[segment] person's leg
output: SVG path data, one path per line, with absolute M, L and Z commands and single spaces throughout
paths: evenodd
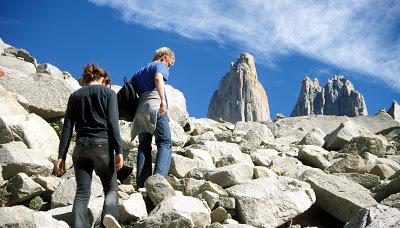
M 162 116 L 158 116 L 158 118 L 155 133 L 155 138 L 157 146 L 157 152 L 155 168 L 154 174 L 159 174 L 163 176 L 167 176 L 169 171 L 171 160 L 172 153 L 171 144 L 171 134 L 169 124 L 169 119 L 167 114 L 166 114 Z
M 117 179 L 117 173 L 115 169 L 114 151 L 110 150 L 108 142 L 95 141 L 93 145 L 93 152 L 90 156 L 93 162 L 96 174 L 100 177 L 102 184 L 105 197 L 103 206 L 102 217 L 103 224 L 105 215 L 110 215 L 115 219 L 115 223 L 118 223 L 119 216 L 118 201 L 118 196 L 117 192 L 118 188 Z M 117 227 L 119 226 L 113 225 L 112 227 Z
M 91 191 L 91 186 L 93 167 L 93 163 L 89 160 L 84 157 L 85 150 L 88 150 L 87 145 L 77 142 L 77 145 L 75 149 L 73 159 L 75 174 L 77 188 L 72 210 L 73 216 L 74 226 L 72 227 L 79 228 L 85 228 L 90 227 L 89 220 L 88 221 L 89 216 L 88 205 L 90 197 Z
M 136 180 L 137 188 L 139 188 L 144 187 L 144 183 L 148 177 L 152 175 L 152 158 L 151 153 L 152 149 L 151 144 L 152 139 L 152 135 L 148 133 L 141 133 L 139 136 L 139 142 L 137 158 L 137 171 Z

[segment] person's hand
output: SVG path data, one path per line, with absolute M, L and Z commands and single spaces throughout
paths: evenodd
M 161 116 L 167 113 L 167 105 L 165 100 L 163 99 L 160 104 L 160 108 L 159 111 Z
M 56 166 L 56 175 L 58 176 L 62 176 L 65 172 L 65 160 L 61 159 L 58 159 Z
M 117 154 L 115 158 L 115 167 L 118 172 L 123 166 L 124 161 L 123 160 L 123 155 L 121 154 Z

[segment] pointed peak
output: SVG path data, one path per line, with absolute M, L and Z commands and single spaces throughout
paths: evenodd
M 253 55 L 250 55 L 252 54 L 246 52 L 242 52 L 240 55 L 239 60 L 238 58 L 237 63 L 245 63 L 249 65 L 255 65 L 255 63 Z

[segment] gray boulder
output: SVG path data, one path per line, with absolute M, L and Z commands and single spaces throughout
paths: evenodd
M 398 209 L 400 209 L 400 193 L 395 193 L 397 194 L 393 194 L 388 197 L 382 201 L 380 203 L 384 205 L 391 206 L 389 207 L 394 207 Z
M 136 227 L 195 227 L 204 228 L 211 223 L 210 212 L 208 208 L 206 208 L 200 200 L 196 198 L 185 196 L 174 196 L 164 200 L 150 213 L 148 217 L 141 221 L 137 223 Z
M 327 159 L 326 157 L 328 156 L 329 152 L 320 147 L 311 145 L 304 145 L 299 148 L 299 160 L 303 162 L 302 163 L 310 165 L 317 168 L 324 169 L 330 166 L 331 164 Z
M 239 58 L 220 82 L 218 90 L 215 91 L 211 99 L 208 110 L 208 118 L 217 120 L 221 119 L 225 121 L 232 122 L 243 121 L 247 122 L 252 121 L 270 121 L 270 115 L 267 95 L 263 87 L 257 78 L 257 74 L 253 56 L 247 53 L 242 53 Z
M 395 171 L 389 166 L 385 164 L 376 164 L 369 172 L 370 174 L 374 174 L 378 176 L 382 179 L 386 179 L 395 174 Z
M 214 162 L 215 163 L 216 163 L 222 160 L 228 160 L 233 161 L 229 164 L 236 163 L 245 163 L 251 165 L 252 165 L 252 163 L 251 158 L 247 155 L 242 153 L 239 146 L 237 144 L 224 142 L 212 141 L 206 141 L 202 143 L 204 144 L 198 145 L 193 145 L 193 148 L 202 149 L 208 152 L 211 156 Z
M 380 201 L 388 197 L 393 194 L 400 192 L 400 177 L 396 177 L 388 182 L 389 183 L 384 183 L 378 186 L 371 190 L 373 192 L 374 196 L 374 198 L 378 201 Z
M 256 132 L 262 141 L 267 141 L 274 138 L 274 136 L 269 128 L 264 124 L 257 122 L 246 122 L 240 121 L 236 123 L 235 128 L 233 132 L 233 137 L 238 136 L 244 138 L 249 131 L 253 131 Z
M 8 179 L 14 176 L 18 173 L 22 172 L 30 176 L 32 175 L 39 174 L 46 176 L 50 175 L 53 170 L 53 163 L 49 161 L 46 157 L 43 157 L 43 153 L 37 149 L 28 149 L 23 142 L 12 142 L 0 145 L 0 164 L 2 167 L 2 174 L 3 178 Z
M 3 83 L 9 79 L 6 78 L 11 77 L 19 77 L 17 78 L 25 77 L 28 75 L 32 76 L 32 75 L 36 73 L 36 68 L 34 64 L 17 58 L 14 56 L 6 56 L 0 55 L 0 65 L 5 73 L 5 77 L 1 77 L 0 84 L 2 85 L 8 90 L 8 87 L 3 84 Z
M 28 115 L 14 115 L 0 116 L 0 144 L 7 143 L 13 141 L 21 141 L 25 143 L 29 149 L 35 149 L 41 152 L 43 158 L 48 158 L 53 154 L 57 154 L 59 143 L 59 139 L 57 134 L 53 128 L 43 119 L 35 114 L 32 113 Z
M 352 138 L 362 136 L 373 136 L 373 133 L 371 132 L 367 129 L 363 127 L 359 126 L 352 121 L 348 121 L 341 123 L 339 127 L 334 131 L 326 136 L 325 139 L 325 143 L 324 147 L 330 150 L 339 150 L 343 148 L 345 144 L 349 142 Z
M 27 50 L 21 48 L 17 48 L 13 47 L 9 46 L 11 47 L 8 47 L 3 50 L 5 55 L 8 56 L 15 56 L 15 57 L 23 60 L 23 61 L 31 63 L 35 65 L 36 67 L 36 60 L 31 56 Z
M 307 133 L 299 143 L 299 145 L 313 145 L 321 147 L 325 144 L 324 138 L 326 135 L 320 128 L 314 128 L 308 132 Z
M 49 215 L 43 212 L 37 212 L 28 208 L 24 206 L 14 206 L 12 207 L 0 207 L 0 227 L 15 228 L 29 228 L 50 227 L 65 228 L 69 228 L 68 224 L 62 221 L 59 221 L 53 218 Z
M 76 181 L 75 177 L 70 177 L 57 186 L 52 195 L 51 204 L 51 208 L 63 207 L 64 206 L 72 205 L 76 194 Z M 91 198 L 95 198 L 102 195 L 103 193 L 103 188 L 99 177 L 93 174 L 93 178 L 91 188 Z
M 375 135 L 366 135 L 368 136 L 363 136 L 353 137 L 349 142 L 345 144 L 343 148 L 340 152 L 345 153 L 352 153 L 357 154 L 357 153 L 361 155 L 364 153 L 368 152 L 378 156 L 382 156 L 386 154 L 387 150 L 387 146 L 389 145 L 387 141 L 383 136 Z
M 248 180 L 251 180 L 253 176 L 253 167 L 246 164 L 244 164 L 238 163 L 240 164 L 236 164 L 222 167 L 214 169 L 214 170 L 207 172 L 205 176 L 206 180 L 210 181 L 219 185 L 224 188 L 232 186 L 239 183 L 242 183 Z
M 182 178 L 186 176 L 192 169 L 199 168 L 212 169 L 212 168 L 209 163 L 208 165 L 207 163 L 200 160 L 191 159 L 177 154 L 172 154 L 172 157 L 170 169 L 170 173 L 175 176 L 179 178 Z
M 44 190 L 40 185 L 35 182 L 29 177 L 24 173 L 20 173 L 15 176 L 9 180 L 7 187 L 7 191 L 11 194 L 8 200 L 7 204 L 9 205 L 13 205 L 20 202 L 23 202 L 41 194 Z
M 101 218 L 104 200 L 104 198 L 100 197 L 96 198 L 93 198 L 89 200 L 88 209 L 88 216 L 90 227 L 93 228 L 98 227 L 101 223 Z M 72 213 L 73 205 L 69 205 L 69 206 L 60 207 L 49 210 L 45 212 L 43 212 L 47 215 L 51 216 L 55 219 L 64 221 L 65 222 L 71 227 L 73 227 L 73 223 L 74 219 Z
M 127 199 L 123 200 L 119 209 L 120 216 L 120 220 L 122 223 L 136 221 L 144 218 L 148 215 L 145 202 L 141 193 L 133 193 Z
M 16 115 L 20 114 L 24 115 L 28 114 L 26 110 L 19 104 L 16 98 L 16 96 L 9 92 L 0 85 L 0 103 L 2 104 L 2 108 L 0 110 L 0 116 L 11 115 Z
M 384 228 L 382 227 L 389 228 L 395 228 L 400 227 L 400 210 L 396 208 L 392 208 L 387 206 L 378 204 L 370 207 L 361 209 L 349 222 L 345 224 L 344 228 Z
M 146 190 L 149 197 L 155 206 L 156 205 L 157 205 L 165 199 L 166 199 L 175 195 L 175 191 L 172 187 L 164 177 L 158 174 L 150 176 L 150 177 L 146 179 L 145 186 Z
M 236 199 L 238 215 L 240 219 L 241 223 L 252 225 L 258 227 L 277 227 L 285 223 L 308 209 L 316 200 L 315 195 L 309 184 L 289 177 L 278 177 L 274 178 L 263 178 L 249 181 L 245 183 L 237 185 L 227 189 L 228 194 Z
M 170 128 L 171 132 L 172 145 L 175 146 L 179 146 L 183 147 L 188 140 L 189 140 L 189 136 L 184 132 L 184 130 L 180 124 L 174 120 L 171 119 L 169 123 Z
M 188 121 L 189 114 L 188 114 L 186 106 L 186 101 L 183 93 L 170 85 L 165 85 L 165 89 L 168 99 L 168 115 L 171 119 L 176 121 L 177 122 L 183 127 L 185 126 Z
M 366 172 L 367 170 L 366 165 L 363 159 L 363 158 L 358 155 L 356 155 L 350 154 L 344 158 L 337 161 L 327 168 L 326 171 L 330 172 L 331 173 L 358 173 L 362 174 Z
M 376 200 L 371 196 L 369 191 L 360 185 L 344 178 L 339 177 L 327 174 L 318 169 L 310 169 L 303 172 L 302 180 L 310 184 L 316 195 L 318 207 L 320 207 L 333 216 L 343 222 L 347 222 L 362 208 L 377 204 Z
M 334 175 L 346 178 L 354 182 L 359 184 L 368 189 L 371 189 L 376 186 L 380 183 L 380 177 L 376 175 L 365 173 L 366 174 L 352 173 L 334 173 Z

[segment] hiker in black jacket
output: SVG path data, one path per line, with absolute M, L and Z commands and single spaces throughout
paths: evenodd
M 81 227 L 87 228 L 90 227 L 88 216 L 88 203 L 89 201 L 93 169 L 101 180 L 105 196 L 102 218 L 103 223 L 107 228 L 114 227 L 121 227 L 118 223 L 119 212 L 118 207 L 117 180 L 117 176 L 116 172 L 123 167 L 122 144 L 119 129 L 117 100 L 115 92 L 106 86 L 110 83 L 107 72 L 95 64 L 90 64 L 85 67 L 80 80 L 85 86 L 74 92 L 70 97 L 64 119 L 64 124 L 60 142 L 58 160 L 56 168 L 57 175 L 62 175 L 65 171 L 65 161 L 74 126 L 77 134 L 76 146 L 72 155 L 74 167 L 77 187 L 73 208 L 74 228 Z

